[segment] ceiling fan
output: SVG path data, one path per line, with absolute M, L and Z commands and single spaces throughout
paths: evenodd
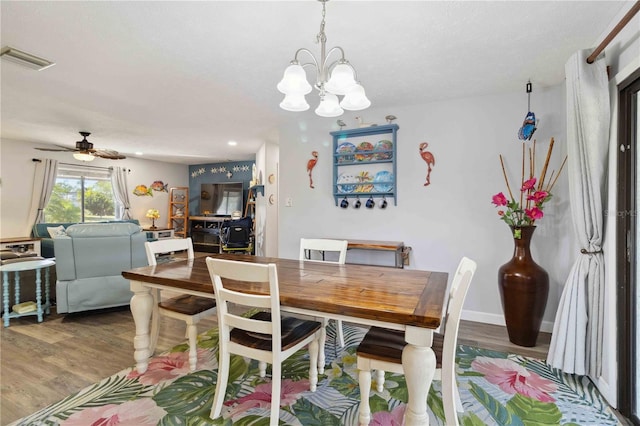
M 75 159 L 82 161 L 93 161 L 97 157 L 116 160 L 119 159 L 125 159 L 126 157 L 113 150 L 103 149 L 94 149 L 93 144 L 85 139 L 92 133 L 82 131 L 78 132 L 83 136 L 83 141 L 76 141 L 76 147 L 72 148 L 60 146 L 56 149 L 50 148 L 35 148 L 44 151 L 51 151 L 62 152 L 67 151 L 72 152 Z

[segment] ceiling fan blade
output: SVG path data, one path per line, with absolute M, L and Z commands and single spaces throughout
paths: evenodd
M 127 157 L 115 151 L 99 149 L 100 150 L 91 150 L 91 154 L 97 157 L 108 159 L 118 160 L 119 159 L 124 159 Z
M 35 149 L 43 151 L 64 152 L 75 152 L 76 150 L 77 149 L 73 148 L 59 146 L 58 148 L 38 148 L 40 147 L 35 148 Z

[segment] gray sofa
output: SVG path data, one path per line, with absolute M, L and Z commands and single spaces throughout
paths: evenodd
M 41 256 L 47 258 L 55 257 L 53 240 L 48 231 L 48 228 L 59 227 L 61 224 L 65 229 L 72 225 L 77 224 L 75 221 L 71 223 L 38 223 L 33 226 L 32 231 L 32 236 L 35 237 L 40 238 L 41 242 Z M 90 222 L 93 223 L 133 223 L 139 226 L 139 221 L 136 219 L 129 219 L 131 220 L 100 222 Z
M 56 256 L 56 297 L 58 313 L 68 313 L 128 305 L 132 296 L 129 283 L 120 273 L 125 270 L 148 265 L 144 244 L 147 240 L 146 234 L 139 225 L 131 223 L 83 223 L 69 226 L 66 230 L 66 236 L 60 236 L 53 239 Z

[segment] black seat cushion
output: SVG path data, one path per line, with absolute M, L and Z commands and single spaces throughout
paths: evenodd
M 282 350 L 288 349 L 311 334 L 319 330 L 321 326 L 320 322 L 299 319 L 292 317 L 281 317 Z M 247 331 L 235 328 L 230 332 L 230 340 L 239 344 L 245 346 L 268 351 L 272 350 L 272 340 L 271 335 Z M 267 312 L 259 312 L 251 316 L 251 319 L 266 321 L 271 321 L 271 314 Z
M 175 312 L 188 315 L 194 315 L 205 311 L 215 307 L 217 302 L 213 299 L 191 295 L 182 295 L 163 301 L 158 304 L 159 307 Z
M 402 364 L 402 351 L 407 344 L 404 335 L 404 331 L 392 330 L 376 327 L 371 327 L 358 347 L 357 351 L 357 355 L 369 358 L 398 364 Z M 434 333 L 432 348 L 436 356 L 436 362 L 437 368 L 441 368 L 442 364 L 442 352 L 444 337 L 442 334 Z

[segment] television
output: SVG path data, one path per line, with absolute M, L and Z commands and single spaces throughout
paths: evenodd
M 207 216 L 230 216 L 235 211 L 243 211 L 243 182 L 229 182 L 227 183 L 205 183 L 201 184 L 200 204 L 200 214 Z

